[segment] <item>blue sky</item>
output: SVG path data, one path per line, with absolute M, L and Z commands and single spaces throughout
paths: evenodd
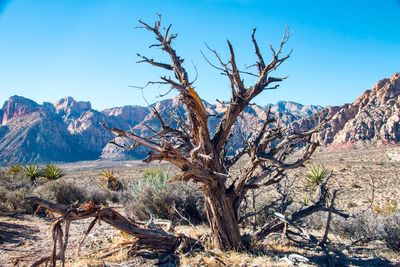
M 270 57 L 269 44 L 277 45 L 285 26 L 290 26 L 291 37 L 286 50 L 293 49 L 292 57 L 280 69 L 276 75 L 290 76 L 282 84 L 279 90 L 267 91 L 255 100 L 259 105 L 284 100 L 290 100 L 306 104 L 335 105 L 353 101 L 360 93 L 369 88 L 378 80 L 400 71 L 400 0 L 363 1 L 263 0 L 218 0 L 176 1 L 162 0 L 142 1 L 112 0 L 106 1 L 96 0 L 63 0 L 8 1 L 0 0 L 0 103 L 15 94 L 22 95 L 38 102 L 48 101 L 53 102 L 69 94 L 79 100 L 90 100 L 96 109 L 129 104 L 145 104 L 141 92 L 128 86 L 133 85 L 143 85 L 149 80 L 156 80 L 162 72 L 150 66 L 135 63 L 137 52 L 150 57 L 165 59 L 159 50 L 149 50 L 147 46 L 153 42 L 153 36 L 148 32 L 135 28 L 139 18 L 152 23 L 156 18 L 156 13 L 162 13 L 164 23 L 173 23 L 173 31 L 180 33 L 174 45 L 179 54 L 186 59 L 186 65 L 191 77 L 195 76 L 192 61 L 198 69 L 199 77 L 195 85 L 201 97 L 214 104 L 215 99 L 229 99 L 229 85 L 226 79 L 208 65 L 202 57 L 200 50 L 206 51 L 205 42 L 227 57 L 226 39 L 231 40 L 236 50 L 236 55 L 241 66 L 250 65 L 256 61 L 250 37 L 252 28 L 257 27 L 258 40 L 265 57 Z M 149 102 L 156 100 L 155 96 L 167 90 L 156 86 L 148 89 L 144 93 Z

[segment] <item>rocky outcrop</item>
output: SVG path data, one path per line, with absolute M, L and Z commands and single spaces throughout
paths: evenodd
M 85 112 L 91 110 L 91 103 L 89 102 L 80 101 L 76 101 L 71 97 L 70 96 L 62 99 L 55 103 L 54 106 L 56 110 L 56 112 L 66 120 L 73 118 L 77 118 L 78 117 Z
M 175 117 L 185 117 L 185 109 L 180 103 L 178 97 L 157 102 L 149 107 L 131 106 L 126 106 L 107 109 L 100 112 L 92 109 L 90 102 L 77 101 L 70 97 L 65 97 L 54 104 L 46 103 L 40 105 L 33 101 L 19 96 L 13 96 L 5 103 L 0 111 L 1 124 L 0 129 L 0 162 L 30 162 L 91 160 L 100 158 L 107 159 L 133 159 L 143 158 L 146 154 L 146 148 L 140 148 L 133 151 L 128 151 L 108 143 L 114 137 L 100 125 L 101 122 L 127 130 L 129 129 L 142 136 L 151 134 L 153 130 L 159 128 L 160 124 L 151 111 L 155 107 L 169 125 L 176 126 Z M 324 108 L 310 105 L 306 106 L 293 102 L 281 101 L 274 105 L 261 106 L 251 105 L 245 109 L 234 128 L 235 132 L 231 141 L 234 147 L 243 144 L 243 136 L 248 135 L 256 130 L 259 125 L 266 119 L 269 109 L 280 124 L 292 127 L 294 131 L 311 129 L 317 125 L 321 118 L 328 116 L 332 118 L 324 130 L 320 131 L 319 136 L 322 144 L 330 148 L 360 144 L 383 144 L 400 142 L 400 74 L 395 74 L 391 77 L 380 81 L 371 89 L 365 92 L 352 103 L 341 106 Z M 226 106 L 222 103 L 212 104 L 203 102 L 209 116 L 209 130 L 213 133 Z M 115 140 L 122 145 L 130 145 L 130 141 L 119 138 Z
M 17 162 L 25 163 L 30 162 L 75 161 L 82 160 L 97 159 L 101 153 L 102 149 L 112 137 L 110 133 L 102 128 L 99 124 L 100 121 L 106 121 L 107 117 L 101 113 L 91 109 L 90 102 L 78 102 L 69 97 L 62 99 L 55 104 L 47 103 L 40 105 L 33 101 L 19 96 L 13 96 L 6 101 L 2 110 L 3 115 L 0 130 L 0 163 Z
M 306 119 L 299 120 L 291 126 L 299 129 L 310 129 L 316 126 L 320 118 L 327 116 L 331 118 L 325 129 L 320 132 L 319 137 L 322 144 L 332 149 L 347 147 L 354 147 L 366 145 L 376 145 L 400 143 L 400 73 L 396 73 L 389 78 L 383 79 L 373 86 L 372 90 L 367 90 L 352 103 L 337 107 L 329 107 L 320 112 Z
M 110 117 L 116 121 L 118 121 L 128 124 L 125 126 L 130 126 L 135 125 L 143 121 L 145 118 L 150 112 L 149 108 L 147 107 L 135 106 L 127 105 L 129 106 L 126 106 L 111 108 L 103 110 L 102 113 L 107 116 Z
M 9 100 L 5 102 L 2 108 L 2 116 L 1 125 L 5 125 L 12 120 L 15 119 L 23 117 L 26 115 L 40 110 L 41 108 L 37 103 L 31 100 L 18 96 L 13 96 L 9 98 Z
M 271 108 L 271 112 L 270 116 L 274 116 L 278 118 L 282 124 L 288 125 L 301 118 L 323 109 L 319 106 L 306 106 L 292 102 L 282 102 L 272 105 L 263 106 L 253 105 L 247 107 L 240 117 L 234 129 L 234 133 L 231 139 L 232 146 L 237 148 L 244 144 L 243 138 L 256 130 L 257 126 L 261 126 L 263 122 L 267 117 L 268 109 Z M 146 136 L 153 134 L 152 130 L 159 130 L 160 124 L 158 120 L 151 111 L 151 107 L 155 108 L 160 114 L 164 118 L 165 122 L 173 127 L 177 127 L 177 123 L 174 117 L 186 118 L 186 111 L 179 101 L 179 95 L 170 99 L 163 100 L 155 103 L 148 109 L 149 111 L 140 123 L 136 124 L 132 129 L 137 135 Z M 132 151 L 125 151 L 124 149 L 111 144 L 108 144 L 103 150 L 101 158 L 120 160 L 118 159 L 141 158 L 147 155 L 145 148 L 140 147 Z M 226 105 L 218 101 L 215 106 L 203 100 L 203 104 L 209 116 L 209 120 L 208 125 L 212 135 L 215 130 L 217 125 L 222 114 L 226 109 Z M 120 145 L 128 146 L 132 143 L 127 140 L 119 138 L 115 140 Z M 111 113 L 107 109 L 107 114 Z
M 349 142 L 367 141 L 372 142 L 396 143 L 400 141 L 400 73 L 396 73 L 390 78 L 384 79 L 378 82 L 372 89 L 367 91 L 358 98 L 351 104 L 346 106 L 338 111 L 333 118 L 334 120 L 331 126 L 335 133 L 331 143 L 337 144 Z M 334 124 L 335 120 L 344 120 L 345 118 L 346 122 L 339 125 Z

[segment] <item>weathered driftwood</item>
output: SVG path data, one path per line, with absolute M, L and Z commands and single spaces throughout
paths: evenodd
M 91 203 L 78 206 L 68 206 L 53 203 L 37 197 L 32 196 L 26 199 L 38 205 L 54 215 L 58 215 L 52 225 L 53 248 L 51 256 L 42 258 L 31 266 L 37 266 L 47 262 L 51 262 L 52 266 L 55 266 L 57 260 L 61 260 L 63 266 L 65 259 L 65 254 L 67 248 L 70 222 L 90 218 L 94 218 L 79 246 L 80 247 L 88 234 L 98 220 L 105 222 L 125 233 L 135 238 L 132 245 L 133 249 L 138 251 L 144 249 L 148 249 L 156 252 L 173 253 L 184 241 L 188 248 L 192 244 L 196 244 L 196 240 L 183 235 L 176 236 L 159 229 L 148 229 L 140 227 L 111 208 Z M 65 223 L 65 229 L 63 232 L 60 224 Z M 59 252 L 57 254 L 57 245 Z

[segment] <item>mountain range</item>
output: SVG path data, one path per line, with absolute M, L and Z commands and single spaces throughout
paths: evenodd
M 137 106 L 127 106 L 111 108 L 100 111 L 93 109 L 90 102 L 75 100 L 71 97 L 66 97 L 54 103 L 47 102 L 39 104 L 29 99 L 19 96 L 12 96 L 4 104 L 0 111 L 0 164 L 16 163 L 45 162 L 71 162 L 83 160 L 110 159 L 136 159 L 145 157 L 146 150 L 142 148 L 132 151 L 126 151 L 108 142 L 114 138 L 111 133 L 100 125 L 101 122 L 127 130 L 131 130 L 140 135 L 148 134 L 150 129 L 157 128 L 159 124 L 152 114 L 152 107 L 156 108 L 167 120 L 174 116 L 182 117 L 185 112 L 177 97 L 159 101 L 147 107 Z M 329 115 L 331 119 L 328 123 L 326 128 L 319 133 L 320 140 L 325 147 L 332 148 L 362 143 L 375 144 L 400 142 L 400 74 L 396 73 L 389 78 L 379 81 L 372 89 L 365 92 L 352 103 L 339 106 L 324 107 L 313 105 L 303 105 L 293 102 L 283 101 L 265 106 L 251 105 L 242 114 L 238 122 L 233 139 L 240 139 L 244 132 L 250 132 L 256 130 L 254 125 L 259 125 L 266 119 L 269 108 L 280 123 L 301 130 L 312 129 L 322 117 Z M 219 114 L 224 111 L 226 105 L 222 103 L 211 104 L 204 101 L 204 105 L 210 117 L 209 121 L 210 129 L 214 129 L 219 119 Z M 127 140 L 116 139 L 117 143 L 128 144 Z

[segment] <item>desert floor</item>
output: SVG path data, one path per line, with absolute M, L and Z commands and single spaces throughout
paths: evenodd
M 320 164 L 333 171 L 332 185 L 340 189 L 337 205 L 340 208 L 355 212 L 371 206 L 382 207 L 389 203 L 396 206 L 400 203 L 400 148 L 396 147 L 386 148 L 363 149 L 329 152 L 318 152 L 313 157 L 312 162 Z M 11 215 L 0 217 L 0 266 L 28 266 L 37 259 L 50 254 L 51 248 L 51 238 L 50 234 L 51 220 L 31 215 Z M 77 252 L 78 244 L 91 220 L 72 222 L 69 245 L 67 252 L 67 266 L 151 266 L 156 262 L 139 258 L 127 258 L 125 252 L 128 248 L 125 244 L 129 239 L 105 223 L 96 226 L 88 237 L 79 256 Z M 67 171 L 67 175 L 61 178 L 81 185 L 94 187 L 99 186 L 99 172 L 105 168 L 113 168 L 121 180 L 138 179 L 142 171 L 150 166 L 138 161 L 113 162 L 94 161 L 60 165 Z M 396 262 L 400 262 L 400 255 L 385 248 L 383 244 L 376 243 L 355 247 L 350 251 L 344 246 L 342 255 L 343 259 L 338 266 L 395 266 Z M 288 245 L 283 245 L 272 247 L 275 256 L 256 257 L 232 254 L 228 255 L 221 255 L 221 257 L 237 257 L 237 266 L 287 266 L 278 260 L 287 253 L 294 252 L 308 256 L 312 260 L 310 264 L 304 266 L 318 266 L 318 253 L 314 254 Z M 304 176 L 307 168 L 301 168 L 289 174 L 301 191 Z M 199 266 L 206 266 L 212 263 L 203 260 L 200 255 L 187 264 L 195 264 Z M 241 264 L 241 260 L 247 257 L 254 257 L 250 265 Z M 344 244 L 348 241 L 337 237 L 331 237 L 332 242 L 340 242 Z M 116 204 L 115 208 L 123 213 L 123 207 Z M 162 164 L 162 168 L 171 168 L 166 164 Z M 224 265 L 217 261 L 214 265 Z M 199 231 L 206 227 L 198 226 Z M 181 231 L 190 231 L 183 227 Z

